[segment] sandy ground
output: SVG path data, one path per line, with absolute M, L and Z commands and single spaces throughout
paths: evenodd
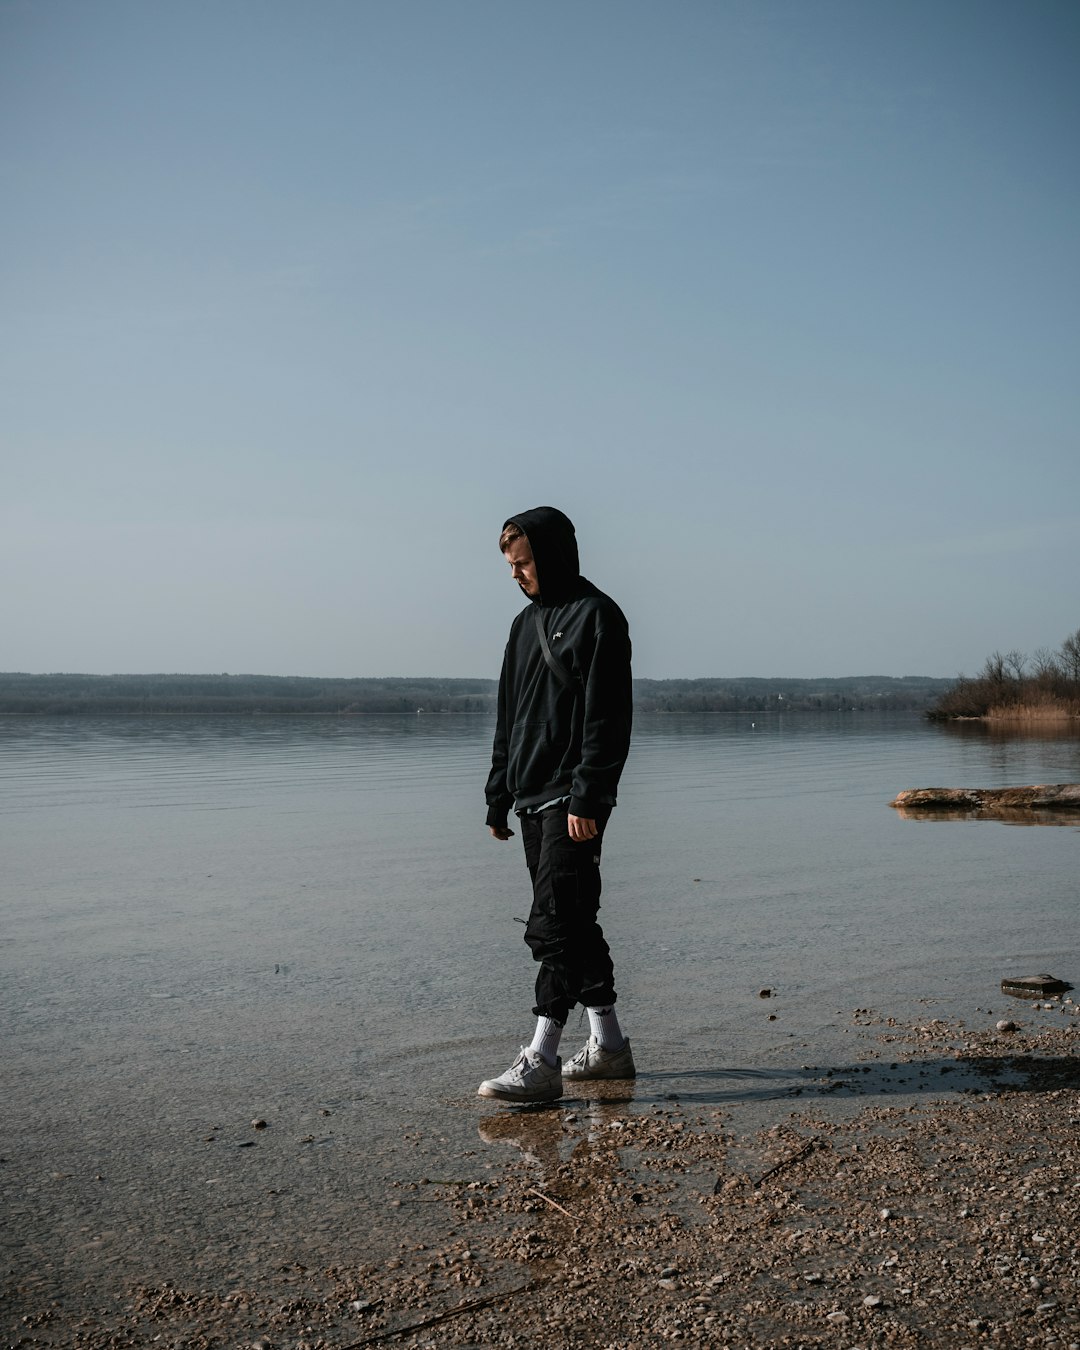
M 822 1082 L 801 1101 L 777 1101 L 770 1126 L 744 1136 L 733 1112 L 673 1100 L 635 1105 L 616 1084 L 596 1085 L 588 1098 L 535 1109 L 477 1108 L 481 1136 L 492 1152 L 482 1179 L 424 1175 L 398 1184 L 388 1203 L 405 1234 L 395 1255 L 358 1265 L 347 1254 L 320 1269 L 283 1266 L 222 1295 L 163 1277 L 78 1309 L 44 1298 L 31 1281 L 4 1290 L 8 1347 L 155 1347 L 159 1350 L 355 1350 L 368 1346 L 508 1346 L 628 1349 L 677 1341 L 719 1346 L 940 1347 L 1080 1347 L 1080 1016 L 1067 1005 L 1056 1023 L 1036 1025 L 1016 1004 L 1016 1030 L 970 1030 L 935 1020 L 903 1026 L 866 1010 L 860 1016 L 875 1046 L 863 1072 L 905 1068 L 932 1089 L 921 1101 L 865 1105 L 850 1078 Z

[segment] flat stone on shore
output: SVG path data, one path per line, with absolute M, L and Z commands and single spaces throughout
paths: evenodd
M 966 809 L 976 811 L 990 811 L 1008 809 L 1047 809 L 1080 811 L 1080 783 L 987 788 L 928 787 L 901 791 L 889 805 L 899 809 Z

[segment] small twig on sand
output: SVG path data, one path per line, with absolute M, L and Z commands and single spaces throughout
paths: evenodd
M 743 1173 L 725 1183 L 724 1175 L 718 1176 L 713 1188 L 713 1195 L 719 1195 L 728 1186 L 736 1183 L 740 1185 L 747 1185 L 757 1190 L 768 1180 L 783 1170 L 803 1159 L 819 1145 L 820 1139 L 815 1138 L 810 1140 L 794 1154 L 784 1159 L 764 1173 L 758 1180 L 752 1181 Z
M 572 1220 L 576 1221 L 575 1216 L 555 1201 L 538 1189 L 533 1187 L 526 1188 L 529 1193 L 537 1196 Z
M 811 1138 L 802 1148 L 767 1171 L 754 1183 L 755 1189 L 760 1187 L 764 1182 L 805 1157 L 816 1147 L 819 1141 Z
M 405 1326 L 375 1334 L 361 1341 L 345 1346 L 341 1350 L 362 1350 L 366 1347 L 438 1325 L 460 1315 L 466 1314 L 536 1288 L 546 1282 L 533 1280 L 512 1289 L 467 1301 L 426 1319 Z

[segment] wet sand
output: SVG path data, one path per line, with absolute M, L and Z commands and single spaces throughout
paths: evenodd
M 625 1348 L 679 1341 L 725 1346 L 1080 1346 L 1080 1021 L 1073 1003 L 1032 1006 L 1000 999 L 1017 1030 L 890 1018 L 865 1008 L 851 1014 L 862 1048 L 843 1069 L 808 1065 L 784 1094 L 749 1107 L 604 1084 L 547 1108 L 501 1108 L 469 1098 L 448 1102 L 445 1137 L 424 1126 L 392 1140 L 368 1138 L 362 1154 L 342 1147 L 333 1104 L 202 1134 L 181 1157 L 149 1128 L 142 1158 L 86 1150 L 92 1115 L 79 1108 L 27 1157 L 7 1156 L 2 1164 L 9 1232 L 4 1275 L 5 1344 L 12 1347 L 343 1350 L 370 1345 Z M 349 1169 L 363 1165 L 381 1179 L 350 1196 Z

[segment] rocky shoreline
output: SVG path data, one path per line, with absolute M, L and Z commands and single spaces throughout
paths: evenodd
M 1080 822 L 1080 784 L 1066 783 L 1050 785 L 1028 785 L 994 789 L 933 787 L 901 791 L 889 804 L 905 819 L 932 820 L 988 819 L 1019 824 L 1056 824 L 1075 825 Z
M 167 1277 L 75 1314 L 55 1304 L 35 1305 L 31 1287 L 9 1291 L 9 1346 L 202 1350 L 355 1350 L 368 1346 L 508 1346 L 624 1350 L 676 1341 L 715 1346 L 957 1347 L 1041 1347 L 1080 1350 L 1080 1017 L 1065 999 L 1060 1026 L 1022 1019 L 977 1032 L 935 1020 L 904 1026 L 866 1009 L 857 1018 L 878 1043 L 868 1059 L 923 1081 L 931 1095 L 924 1102 L 862 1106 L 854 1067 L 802 1103 L 777 1101 L 774 1124 L 746 1136 L 739 1133 L 734 1112 L 671 1100 L 633 1104 L 617 1084 L 595 1085 L 589 1097 L 545 1108 L 481 1110 L 480 1137 L 493 1151 L 483 1177 L 420 1177 L 397 1184 L 386 1203 L 414 1233 L 386 1260 L 358 1262 L 347 1252 L 320 1270 L 286 1266 L 223 1294 L 188 1287 Z

